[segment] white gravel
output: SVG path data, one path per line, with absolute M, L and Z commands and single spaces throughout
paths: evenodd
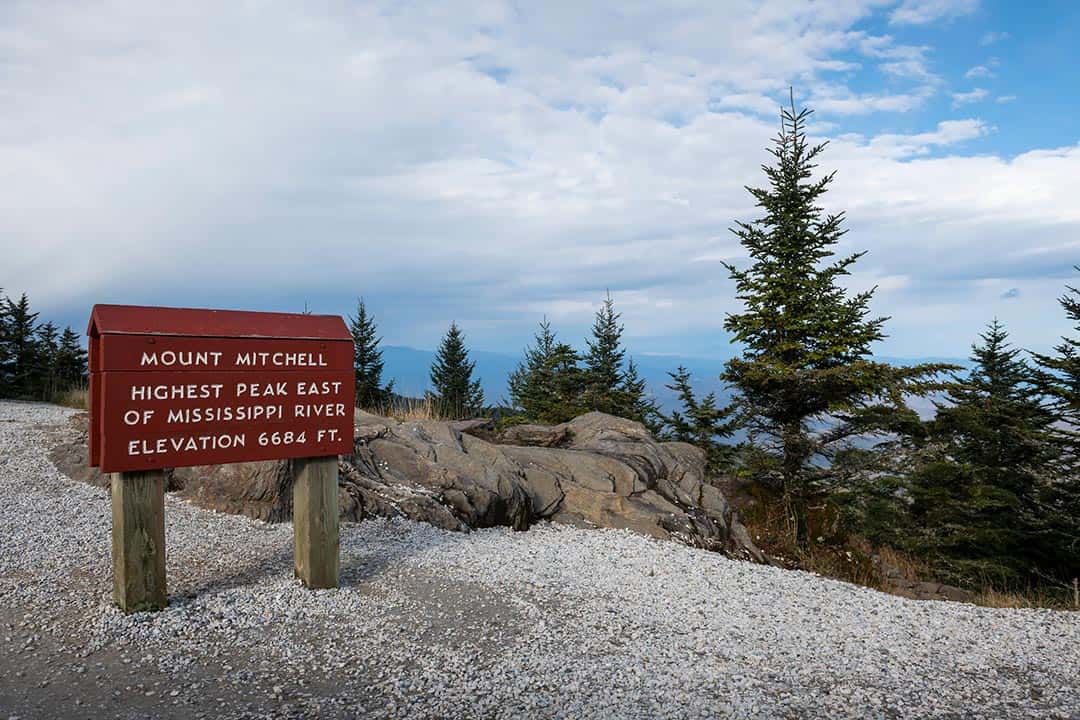
M 962 604 L 911 601 L 815 576 L 727 560 L 719 555 L 616 531 L 585 531 L 544 524 L 521 534 L 498 528 L 460 535 L 405 521 L 371 521 L 342 525 L 342 589 L 307 592 L 292 578 L 292 528 L 203 511 L 169 497 L 166 510 L 170 607 L 161 613 L 124 616 L 110 606 L 110 520 L 107 492 L 62 477 L 46 458 L 53 436 L 67 427 L 68 409 L 0 401 L 0 677 L 0 717 L 66 716 L 80 708 L 86 716 L 326 716 L 527 718 L 870 717 L 1080 717 L 1080 613 L 988 609 Z

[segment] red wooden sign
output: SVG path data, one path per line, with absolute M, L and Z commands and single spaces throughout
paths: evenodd
M 351 453 L 353 442 L 354 386 L 352 338 L 340 317 L 290 314 L 95 305 L 89 324 L 91 385 L 90 463 L 106 473 L 284 458 L 313 457 Z

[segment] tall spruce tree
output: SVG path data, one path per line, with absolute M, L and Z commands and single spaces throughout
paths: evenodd
M 748 188 L 764 215 L 750 223 L 738 222 L 733 231 L 752 260 L 745 270 L 727 265 L 744 309 L 726 317 L 725 327 L 742 346 L 742 354 L 728 362 L 722 376 L 736 391 L 741 417 L 754 448 L 751 471 L 761 480 L 774 482 L 781 488 L 798 544 L 809 542 L 807 507 L 812 498 L 850 480 L 843 466 L 831 462 L 859 435 L 886 431 L 897 416 L 914 414 L 904 405 L 904 394 L 922 395 L 941 386 L 932 379 L 946 365 L 923 365 L 900 368 L 872 361 L 871 344 L 883 338 L 884 317 L 870 317 L 871 290 L 849 296 L 838 282 L 864 253 L 834 259 L 833 248 L 844 234 L 842 214 L 825 214 L 819 203 L 834 178 L 833 172 L 813 180 L 814 162 L 827 144 L 809 145 L 804 129 L 811 110 L 796 111 L 793 98 L 790 109 L 782 109 L 780 131 L 770 152 L 776 162 L 763 168 L 769 187 Z
M 34 385 L 39 390 L 34 394 L 42 399 L 51 399 L 62 387 L 58 376 L 59 344 L 59 330 L 51 320 L 40 325 L 36 331 L 36 338 L 37 350 L 35 359 L 36 365 L 34 372 Z
M 1062 424 L 1061 430 L 1067 436 L 1070 447 L 1070 460 L 1076 464 L 1076 469 L 1080 470 L 1080 337 L 1062 337 L 1059 344 L 1053 349 L 1054 354 L 1032 353 L 1036 366 L 1036 379 L 1040 388 L 1047 396 L 1054 411 L 1058 414 Z M 1080 290 L 1066 285 L 1067 292 L 1058 301 L 1073 324 L 1075 331 L 1080 335 Z
M 0 397 L 8 397 L 11 393 L 11 374 L 10 341 L 8 304 L 9 300 L 0 287 Z
M 354 347 L 354 364 L 356 395 L 355 402 L 358 407 L 369 409 L 384 409 L 390 402 L 393 385 L 392 381 L 384 387 L 382 380 L 382 374 L 384 367 L 383 355 L 379 345 L 381 341 L 377 334 L 377 327 L 374 318 L 367 310 L 362 296 L 357 302 L 356 314 L 349 317 Z
M 475 415 L 483 411 L 484 399 L 480 381 L 472 378 L 475 362 L 470 360 L 465 345 L 463 332 L 453 322 L 441 343 L 430 372 L 430 376 L 434 391 L 434 401 L 441 415 L 446 418 L 461 419 Z
M 1054 432 L 1055 415 L 1040 401 L 1031 367 L 1020 357 L 1020 350 L 1010 346 L 1006 330 L 995 319 L 972 350 L 973 370 L 949 389 L 946 402 L 937 404 L 937 413 L 931 424 L 931 443 L 911 480 L 912 515 L 919 530 L 915 547 L 932 561 L 941 576 L 973 587 L 989 582 L 999 587 L 1018 587 L 1036 578 L 1041 564 L 1039 538 L 1045 535 L 1047 519 L 1040 505 L 1041 489 L 1057 475 L 1062 451 Z
M 7 316 L 7 366 L 4 371 L 7 381 L 7 390 L 10 397 L 32 399 L 40 396 L 41 388 L 41 369 L 40 348 L 37 336 L 37 313 L 31 311 L 28 297 L 24 292 L 17 302 L 5 297 Z
M 540 324 L 540 328 L 534 337 L 534 344 L 525 348 L 523 358 L 508 377 L 508 390 L 511 404 L 528 421 L 535 422 L 539 414 L 539 403 L 545 398 L 541 397 L 549 387 L 548 366 L 556 341 L 556 334 L 551 329 L 550 324 L 545 317 Z
M 710 472 L 718 472 L 729 463 L 734 452 L 734 447 L 719 440 L 731 436 L 735 428 L 731 407 L 719 407 L 714 393 L 709 393 L 699 401 L 691 385 L 691 374 L 685 366 L 680 365 L 675 372 L 667 372 L 672 381 L 665 386 L 676 393 L 681 405 L 681 410 L 675 410 L 664 417 L 664 436 L 674 440 L 693 444 L 705 451 Z
M 556 424 L 567 421 L 585 411 L 581 401 L 586 374 L 578 367 L 579 359 L 577 352 L 568 344 L 559 341 L 546 318 L 541 323 L 533 344 L 525 349 L 524 357 L 510 376 L 508 386 L 511 403 L 524 419 L 530 422 L 549 424 Z
M 627 364 L 618 393 L 619 411 L 617 415 L 640 422 L 655 436 L 659 436 L 662 430 L 663 420 L 658 406 L 655 400 L 648 395 L 646 379 L 641 377 L 634 359 L 630 358 Z
M 1078 337 L 1062 337 L 1052 354 L 1033 353 L 1036 368 L 1036 381 L 1048 400 L 1048 409 L 1057 417 L 1053 429 L 1064 449 L 1061 473 L 1041 489 L 1042 510 L 1045 516 L 1045 532 L 1043 536 L 1044 562 L 1052 573 L 1064 579 L 1080 577 L 1080 290 L 1068 285 L 1066 293 L 1058 300 L 1077 333 Z
M 87 351 L 83 349 L 80 335 L 68 325 L 61 334 L 56 359 L 56 375 L 62 389 L 70 388 L 85 382 L 87 374 Z
M 624 326 L 619 322 L 621 315 L 614 310 L 614 302 L 609 293 L 596 315 L 592 329 L 592 336 L 588 341 L 588 351 L 583 358 L 586 372 L 585 405 L 591 410 L 617 415 L 627 412 L 626 403 L 620 392 L 624 380 L 623 367 L 625 355 L 621 342 Z

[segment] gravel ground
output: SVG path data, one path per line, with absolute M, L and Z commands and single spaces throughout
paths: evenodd
M 107 493 L 60 476 L 45 454 L 67 423 L 68 409 L 0 401 L 0 717 L 418 717 L 477 718 L 920 717 L 1080 717 L 1080 613 L 988 609 L 962 604 L 911 601 L 806 574 L 727 560 L 719 555 L 616 531 L 583 531 L 545 524 L 520 534 L 498 528 L 458 535 L 407 521 L 370 521 L 342 526 L 342 588 L 308 592 L 292 578 L 292 525 L 269 525 L 198 509 L 169 497 L 166 502 L 170 608 L 160 613 L 125 616 L 110 606 L 110 519 Z

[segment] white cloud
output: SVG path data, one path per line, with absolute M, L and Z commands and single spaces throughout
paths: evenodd
M 712 101 L 711 105 L 718 108 L 725 108 L 746 109 L 762 115 L 778 116 L 782 103 L 764 95 L 753 93 L 736 93 L 723 96 Z
M 1007 39 L 1011 37 L 1010 33 L 1006 32 L 998 32 L 992 31 L 984 34 L 980 39 L 980 45 L 984 46 L 988 46 Z
M 976 88 L 967 92 L 957 92 L 951 94 L 953 103 L 953 107 L 956 107 L 981 101 L 985 99 L 988 95 L 988 91 L 982 88 Z
M 879 69 L 886 74 L 904 78 L 912 78 L 929 83 L 936 83 L 941 80 L 928 68 L 928 56 L 931 50 L 929 46 L 896 44 L 893 37 L 888 35 L 878 36 L 867 35 L 861 38 L 858 45 L 860 52 L 869 57 L 886 60 L 878 65 Z
M 932 149 L 956 144 L 985 135 L 991 130 L 982 121 L 974 119 L 940 122 L 934 131 L 914 134 L 880 134 L 867 141 L 857 136 L 850 136 L 843 139 L 858 143 L 876 154 L 896 159 L 928 154 Z
M 1017 95 L 1001 95 L 996 98 L 996 102 L 1001 104 L 1013 102 L 1017 99 Z
M 860 292 L 876 288 L 876 297 L 880 297 L 910 288 L 913 284 L 913 279 L 910 275 L 888 274 L 880 268 L 857 270 L 843 280 L 844 286 L 851 291 Z
M 911 92 L 891 94 L 855 93 L 842 86 L 822 84 L 814 88 L 807 102 L 818 111 L 825 114 L 846 115 L 864 115 L 883 112 L 906 112 L 919 108 L 933 93 L 933 88 L 925 85 Z
M 902 61 L 893 61 L 881 63 L 879 67 L 882 72 L 891 75 L 904 78 L 917 78 L 926 80 L 937 78 L 928 71 L 924 61 L 920 60 L 904 60 Z
M 894 24 L 903 24 L 922 25 L 945 19 L 950 19 L 974 12 L 978 5 L 978 0 L 904 0 L 890 13 L 890 22 Z
M 929 53 L 854 29 L 881 5 L 873 1 L 825 4 L 788 1 L 650 5 L 415 3 L 389 9 L 356 4 L 323 9 L 287 2 L 155 5 L 117 0 L 93 8 L 29 3 L 6 11 L 10 33 L 0 45 L 5 113 L 0 116 L 0 230 L 5 252 L 0 284 L 10 292 L 26 289 L 46 313 L 83 315 L 91 302 L 137 302 L 291 310 L 345 311 L 360 292 L 370 299 L 388 342 L 432 346 L 452 318 L 462 323 L 476 347 L 520 348 L 540 312 L 561 313 L 575 337 L 606 287 L 624 304 L 628 332 L 654 351 L 687 352 L 677 337 L 722 337 L 723 313 L 733 308 L 732 289 L 718 261 L 746 262 L 728 227 L 759 215 L 743 184 L 760 184 L 766 146 L 776 131 L 775 108 L 790 86 L 831 122 L 814 121 L 810 132 L 836 136 L 820 167 L 839 170 L 829 209 L 849 209 L 850 249 L 870 248 L 868 283 L 882 285 L 878 309 L 894 316 L 894 354 L 934 344 L 938 355 L 962 349 L 954 324 L 993 309 L 1002 291 L 1021 290 L 1005 310 L 1045 318 L 1076 253 L 1060 239 L 1080 233 L 1080 147 L 1034 151 L 1011 158 L 961 156 L 963 143 L 992 130 L 977 119 L 938 121 L 913 114 L 942 88 L 912 71 L 891 77 L 887 91 L 855 92 L 846 83 L 854 59 L 924 62 Z M 850 115 L 873 127 L 898 114 L 921 131 L 842 135 Z M 1048 319 L 1016 328 L 1027 347 L 1058 334 Z M 984 274 L 1003 278 L 995 293 L 968 286 Z
M 966 79 L 989 78 L 995 77 L 991 69 L 983 65 L 979 65 L 971 68 L 966 72 L 964 76 Z

